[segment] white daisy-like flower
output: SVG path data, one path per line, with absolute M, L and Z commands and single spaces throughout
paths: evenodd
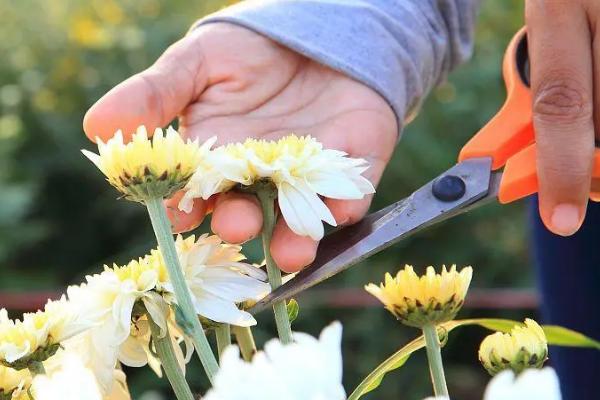
M 201 316 L 216 322 L 225 323 L 240 326 L 248 326 L 255 325 L 256 321 L 251 314 L 239 308 L 239 304 L 248 301 L 256 301 L 270 292 L 270 286 L 265 282 L 267 278 L 265 272 L 254 266 L 241 262 L 244 258 L 240 251 L 242 247 L 223 243 L 219 237 L 215 235 L 209 236 L 205 234 L 196 239 L 193 235 L 185 238 L 178 236 L 176 240 L 176 246 L 186 281 L 190 290 L 195 311 Z M 165 297 L 168 301 L 175 303 L 174 289 L 169 281 L 162 285 L 162 289 L 168 293 Z M 157 254 L 156 249 L 152 254 Z
M 84 361 L 87 348 L 81 348 L 75 351 L 71 348 L 59 350 L 56 355 L 45 363 L 46 374 L 36 376 L 31 383 L 30 390 L 34 396 L 35 400 L 81 399 L 124 400 L 131 400 L 125 374 L 119 369 L 113 369 L 113 377 L 115 384 L 110 392 L 104 393 L 92 369 Z
M 295 342 L 284 346 L 276 338 L 265 344 L 265 350 L 257 353 L 250 362 L 241 360 L 237 346 L 231 346 L 226 349 L 223 355 L 220 369 L 215 379 L 213 387 L 203 399 L 208 400 L 341 400 L 347 398 L 342 383 L 342 366 L 341 343 L 342 327 L 340 323 L 336 322 L 323 330 L 318 340 L 308 334 L 294 333 Z
M 179 205 L 180 209 L 190 213 L 193 199 L 200 197 L 206 199 L 214 194 L 231 189 L 236 184 L 248 186 L 262 180 L 270 180 L 277 188 L 279 207 L 286 222 L 295 233 L 318 240 L 322 238 L 324 233 L 322 220 L 335 227 L 336 222 L 332 214 L 320 197 L 347 200 L 361 199 L 366 195 L 376 192 L 373 186 L 362 174 L 368 167 L 368 163 L 362 159 L 350 158 L 345 152 L 323 148 L 322 144 L 310 136 L 300 137 L 290 135 L 275 141 L 248 139 L 243 143 L 230 144 L 216 149 L 206 156 L 204 164 L 198 168 L 185 187 L 186 192 Z
M 84 314 L 75 303 L 69 301 L 64 297 L 56 301 L 48 301 L 43 310 L 32 313 L 26 313 L 21 320 L 12 320 L 8 318 L 6 311 L 0 312 L 0 362 L 16 369 L 27 368 L 29 361 L 44 361 L 55 353 L 62 342 L 90 328 L 95 322 Z
M 134 312 L 136 304 L 142 304 L 165 336 L 168 332 L 182 370 L 193 354 L 194 347 L 175 322 L 175 318 L 169 305 L 176 302 L 162 255 L 159 250 L 152 250 L 150 254 L 121 266 L 105 267 L 103 273 L 86 277 L 86 283 L 68 288 L 69 300 L 78 304 L 84 314 L 94 319 L 98 324 L 84 334 L 72 339 L 65 344 L 67 349 L 82 354 L 83 363 L 93 370 L 103 392 L 108 394 L 114 387 L 114 371 L 118 361 L 132 367 L 140 367 L 148 364 L 157 374 L 161 374 L 160 363 L 151 348 L 151 335 L 146 314 Z M 264 282 L 266 274 L 258 268 L 241 262 L 245 257 L 240 253 L 241 247 L 225 244 L 216 236 L 203 235 L 196 240 L 194 236 L 184 239 L 180 236 L 177 240 L 177 249 L 192 296 L 197 314 L 214 321 L 247 326 L 257 323 L 250 314 L 238 308 L 238 304 L 248 300 L 258 300 L 269 292 L 270 286 Z
M 166 331 L 169 309 L 163 297 L 154 290 L 167 279 L 167 274 L 151 256 L 132 261 L 124 266 L 105 267 L 105 271 L 100 274 L 86 277 L 86 283 L 79 286 L 70 286 L 67 291 L 70 300 L 78 304 L 85 314 L 97 321 L 97 325 L 84 334 L 74 338 L 65 344 L 68 349 L 81 354 L 85 365 L 92 369 L 104 393 L 110 393 L 113 387 L 115 366 L 118 360 L 129 366 L 145 365 L 149 360 L 145 358 L 145 363 L 137 359 L 133 360 L 130 353 L 128 340 L 132 334 L 132 321 L 135 302 L 141 302 L 162 330 Z
M 82 399 L 91 400 L 102 400 L 103 397 L 94 375 L 91 370 L 85 367 L 80 359 L 74 355 L 61 356 L 61 367 L 57 370 L 44 375 L 37 375 L 33 380 L 30 390 L 36 400 L 78 400 Z
M 513 371 L 506 370 L 496 375 L 489 383 L 484 396 L 484 400 L 562 400 L 558 376 L 555 371 L 550 367 L 546 367 L 542 369 L 528 369 L 521 373 L 516 378 Z

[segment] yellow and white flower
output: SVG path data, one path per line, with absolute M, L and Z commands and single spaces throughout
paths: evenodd
M 265 345 L 264 351 L 259 351 L 249 363 L 241 359 L 237 346 L 231 346 L 226 349 L 223 355 L 220 369 L 216 377 L 213 387 L 204 398 L 208 400 L 276 400 L 282 399 L 291 400 L 344 400 L 346 396 L 342 383 L 342 362 L 341 347 L 342 325 L 336 322 L 325 328 L 318 339 L 306 334 L 294 333 L 294 343 L 283 345 L 275 338 Z
M 138 302 L 143 305 L 158 325 L 165 330 L 169 311 L 167 304 L 161 295 L 155 291 L 160 284 L 166 282 L 167 276 L 161 263 L 156 262 L 152 257 L 147 256 L 130 262 L 124 266 L 105 267 L 103 273 L 86 277 L 86 283 L 79 286 L 70 286 L 67 291 L 70 300 L 77 303 L 85 313 L 97 321 L 97 326 L 66 343 L 67 349 L 79 353 L 83 353 L 83 363 L 93 370 L 104 393 L 108 393 L 113 389 L 115 367 L 118 360 L 128 365 L 132 363 L 135 367 L 141 364 L 139 360 L 133 361 L 125 348 L 132 332 L 132 321 L 135 317 L 133 308 Z
M 99 155 L 86 150 L 82 150 L 83 154 L 87 157 L 103 172 L 109 183 L 122 193 L 124 197 L 134 201 L 142 202 L 150 198 L 167 198 L 185 185 L 199 166 L 215 140 L 211 139 L 200 147 L 197 141 L 184 141 L 177 131 L 170 127 L 166 131 L 166 135 L 160 127 L 155 130 L 153 137 L 149 138 L 144 126 L 140 126 L 129 143 L 124 143 L 122 132 L 118 131 L 114 136 L 105 143 L 97 138 Z
M 32 361 L 44 361 L 53 355 L 57 350 L 62 342 L 88 329 L 93 325 L 94 321 L 84 316 L 76 305 L 63 297 L 57 301 L 48 301 L 43 311 L 24 314 L 22 320 L 11 320 L 6 317 L 6 312 L 0 319 L 0 363 L 19 370 L 27 368 Z
M 216 322 L 233 324 L 239 326 L 249 326 L 257 324 L 252 315 L 242 309 L 237 305 L 244 302 L 258 300 L 270 292 L 270 286 L 265 282 L 266 274 L 260 268 L 241 262 L 244 258 L 240 251 L 242 247 L 223 243 L 219 237 L 215 235 L 209 236 L 205 234 L 196 239 L 193 235 L 185 238 L 178 236 L 176 242 L 176 246 L 180 261 L 192 298 L 196 312 L 201 316 Z M 173 294 L 174 290 L 171 284 L 167 282 L 161 287 L 169 294 L 165 297 L 172 303 L 176 301 Z M 155 249 L 152 254 L 159 254 Z
M 455 317 L 462 306 L 472 277 L 472 267 L 465 267 L 459 273 L 454 264 L 448 271 L 444 265 L 441 274 L 437 274 L 432 266 L 428 267 L 425 275 L 419 277 L 414 271 L 412 266 L 407 265 L 393 277 L 387 272 L 385 276 L 385 282 L 378 286 L 371 283 L 364 288 L 380 300 L 390 312 L 404 324 L 415 327 L 422 327 L 428 324 L 437 324 L 451 320 Z
M 509 370 L 504 371 L 495 376 L 488 385 L 485 392 L 484 400 L 560 400 L 562 399 L 559 381 L 557 374 L 551 367 L 546 367 L 542 369 L 527 369 L 515 377 L 515 373 Z
M 18 371 L 14 369 L 0 365 L 0 399 L 23 400 L 29 400 L 29 399 L 26 393 L 26 388 L 31 384 L 31 376 L 28 370 L 24 370 Z
M 375 191 L 373 185 L 362 174 L 368 167 L 366 160 L 350 158 L 342 151 L 323 148 L 322 144 L 310 136 L 300 137 L 290 135 L 275 141 L 248 139 L 243 143 L 235 143 L 217 148 L 207 156 L 207 162 L 200 166 L 185 188 L 186 192 L 179 205 L 180 209 L 190 212 L 193 198 L 201 197 L 205 199 L 216 193 L 228 190 L 237 185 L 250 186 L 260 181 L 272 182 L 277 189 L 279 207 L 286 222 L 295 233 L 318 240 L 322 238 L 324 233 L 322 220 L 335 227 L 336 222 L 332 214 L 320 197 L 348 200 L 359 199 Z
M 497 332 L 488 336 L 482 341 L 479 351 L 479 359 L 482 364 L 490 374 L 494 375 L 506 369 L 510 369 L 517 373 L 529 368 L 541 368 L 547 359 L 548 353 L 547 339 L 543 330 L 534 320 L 526 319 L 524 325 L 518 325 L 512 328 L 510 333 Z

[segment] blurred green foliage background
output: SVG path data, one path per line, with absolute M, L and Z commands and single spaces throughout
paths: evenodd
M 130 202 L 116 201 L 117 193 L 105 183 L 97 170 L 80 154 L 80 148 L 92 148 L 80 129 L 83 116 L 89 106 L 118 82 L 150 65 L 168 45 L 184 34 L 195 19 L 226 5 L 227 1 L 140 0 L 0 1 L 0 120 L 0 292 L 63 289 L 66 283 L 79 282 L 86 273 L 96 270 L 105 262 L 123 261 L 146 252 L 155 243 L 143 208 Z M 522 0 L 498 1 L 484 0 L 477 28 L 477 41 L 473 59 L 450 76 L 449 81 L 433 91 L 418 117 L 407 129 L 380 186 L 373 207 L 378 209 L 404 196 L 454 163 L 460 146 L 492 116 L 502 102 L 504 93 L 500 70 L 503 51 L 512 34 L 523 24 Z M 327 283 L 327 287 L 360 287 L 407 262 L 419 267 L 444 264 L 474 265 L 474 288 L 531 287 L 532 281 L 523 204 L 504 206 L 492 205 L 420 233 Z M 316 305 L 301 308 L 295 328 L 315 334 L 335 318 L 344 323 L 345 385 L 349 392 L 371 369 L 417 333 L 399 325 L 381 308 L 327 308 Z M 453 334 L 446 350 L 449 380 L 457 399 L 479 398 L 487 378 L 476 361 L 476 349 L 484 332 L 475 329 Z M 402 370 L 389 375 L 369 399 L 421 399 L 430 392 L 424 354 L 417 355 Z M 146 371 L 129 371 L 134 398 L 155 399 L 164 387 Z M 533 310 L 491 312 L 467 308 L 460 316 L 494 316 L 522 318 Z M 255 335 L 261 343 L 275 332 L 269 316 L 262 316 Z M 246 246 L 250 259 L 260 257 L 254 243 Z M 205 382 L 194 378 L 194 385 L 199 391 Z M 199 376 L 197 368 L 189 376 Z

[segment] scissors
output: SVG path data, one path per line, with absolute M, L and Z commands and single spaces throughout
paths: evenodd
M 536 146 L 532 120 L 532 97 L 529 82 L 529 66 L 526 27 L 515 34 L 507 48 L 503 62 L 503 75 L 507 92 L 506 102 L 493 118 L 469 140 L 459 153 L 458 163 L 414 192 L 406 198 L 367 216 L 357 224 L 334 231 L 323 239 L 313 263 L 288 282 L 273 291 L 251 308 L 249 312 L 258 312 L 278 301 L 288 299 L 309 288 L 347 269 L 374 254 L 425 228 L 493 201 L 506 204 L 537 192 L 538 188 L 536 165 Z M 594 156 L 593 178 L 589 197 L 595 201 L 600 201 L 600 151 L 597 146 Z

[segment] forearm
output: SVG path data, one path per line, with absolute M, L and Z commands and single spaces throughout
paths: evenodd
M 397 116 L 400 128 L 411 111 L 415 110 L 429 90 L 444 78 L 452 68 L 469 57 L 472 50 L 473 26 L 479 0 L 279 0 L 255 1 L 249 0 L 202 19 L 199 23 L 224 22 L 234 23 L 256 31 L 316 61 L 342 72 L 372 88 L 387 100 Z

